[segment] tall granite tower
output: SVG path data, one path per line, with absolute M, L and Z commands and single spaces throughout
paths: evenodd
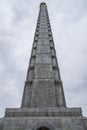
M 59 68 L 56 55 L 53 39 L 50 23 L 46 4 L 45 3 L 41 3 L 40 5 L 40 9 L 36 28 L 34 40 L 31 54 L 30 61 L 27 73 L 26 81 L 25 83 L 22 101 L 21 106 L 21 108 L 7 108 L 5 112 L 5 115 L 3 119 L 0 119 L 0 130 L 87 130 L 87 118 L 83 117 L 82 114 L 81 108 L 67 108 L 66 105 L 63 88 L 62 82 L 61 80 Z

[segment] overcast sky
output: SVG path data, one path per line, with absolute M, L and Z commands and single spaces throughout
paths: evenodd
M 5 108 L 11 108 L 20 107 L 24 85 L 25 80 L 31 51 L 33 40 L 39 9 L 39 4 L 43 1 L 39 0 L 0 0 L 0 117 L 3 117 L 5 112 Z M 67 106 L 70 107 L 81 107 L 83 112 L 83 116 L 87 116 L 87 0 L 43 0 L 47 3 L 50 20 L 54 39 L 57 55 L 58 60 L 65 94 Z

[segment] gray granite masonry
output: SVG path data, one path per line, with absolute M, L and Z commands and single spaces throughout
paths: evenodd
M 61 79 L 60 72 L 56 55 L 52 33 L 50 24 L 49 17 L 46 4 L 45 3 L 41 3 L 40 5 L 40 9 L 39 13 L 38 18 L 33 45 L 31 53 L 30 61 L 27 73 L 22 100 L 21 107 L 19 108 L 6 108 L 4 117 L 0 119 L 0 130 L 87 130 L 87 118 L 83 117 L 81 108 L 67 108 L 63 89 L 63 85 Z

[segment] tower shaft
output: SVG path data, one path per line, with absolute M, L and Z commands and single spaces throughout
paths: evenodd
M 58 107 L 65 107 L 66 105 L 64 95 L 63 88 L 60 76 L 59 67 L 57 61 L 55 49 L 53 39 L 50 23 L 48 14 L 47 7 L 45 3 L 43 3 L 40 5 L 40 9 L 37 24 L 34 39 L 31 55 L 27 76 L 25 84 L 23 96 L 22 103 L 21 107 Z

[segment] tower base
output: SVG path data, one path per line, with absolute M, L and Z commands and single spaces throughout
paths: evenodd
M 82 114 L 81 109 L 79 108 L 67 108 L 61 107 L 63 108 L 20 108 L 6 109 L 5 116 L 4 118 L 0 120 L 0 130 L 87 130 L 87 118 L 83 117 Z

